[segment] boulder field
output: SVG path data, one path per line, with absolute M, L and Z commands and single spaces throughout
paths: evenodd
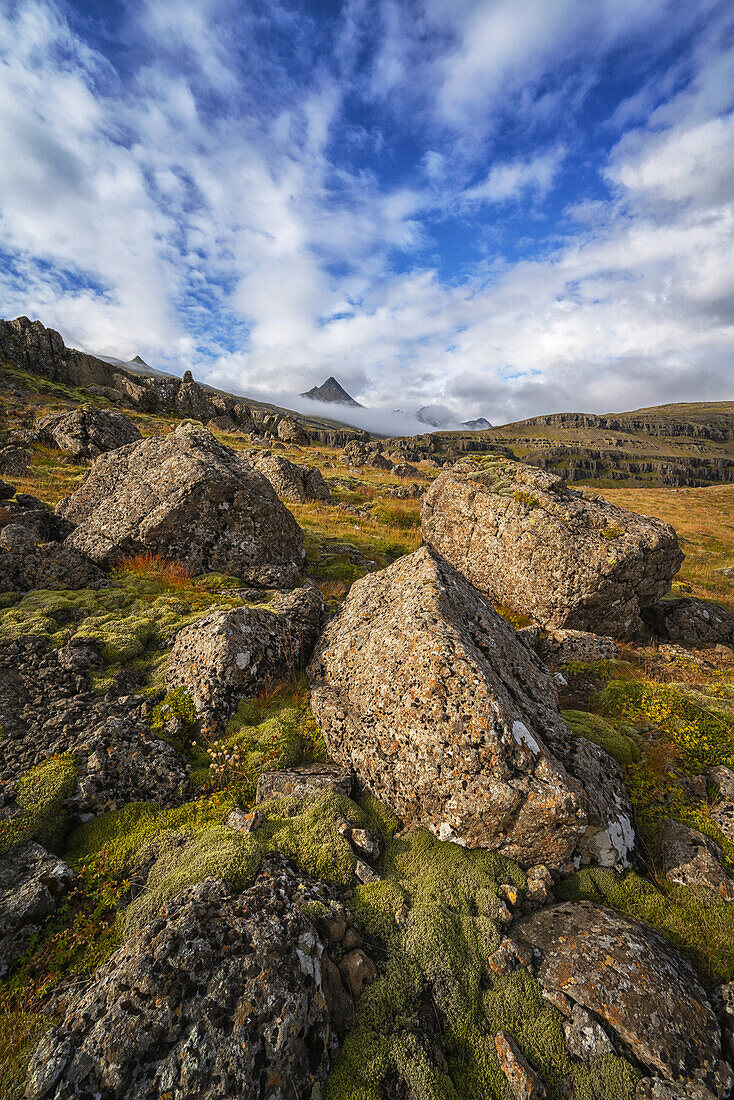
M 596 494 L 572 490 L 560 476 L 499 458 L 481 467 L 461 463 L 439 475 L 424 498 L 420 516 L 424 541 L 447 560 L 478 589 L 498 604 L 528 616 L 543 627 L 576 629 L 621 638 L 631 637 L 642 628 L 641 609 L 665 595 L 683 559 L 675 532 L 668 524 L 609 504 Z

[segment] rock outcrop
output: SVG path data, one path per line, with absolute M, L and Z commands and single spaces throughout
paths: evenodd
M 213 611 L 178 633 L 169 659 L 166 680 L 169 687 L 184 687 L 199 713 L 210 720 L 219 721 L 227 718 L 241 699 L 255 694 L 289 677 L 308 660 L 322 625 L 324 610 L 319 588 L 309 584 L 291 592 L 276 594 L 267 605 Z
M 186 421 L 168 436 L 148 438 L 97 458 L 81 488 L 58 504 L 58 514 L 78 525 L 66 543 L 107 567 L 134 553 L 149 551 L 187 564 L 194 573 L 221 571 L 238 576 L 252 583 L 291 586 L 297 581 L 304 555 L 302 531 L 264 476 L 243 463 L 232 449 L 217 441 L 208 430 Z
M 30 1063 L 27 1100 L 66 1100 L 95 1095 L 115 1100 L 165 1096 L 173 1100 L 229 1100 L 234 1096 L 313 1100 L 321 1096 L 332 1057 L 338 1046 L 329 987 L 335 968 L 326 954 L 324 941 L 299 904 L 329 896 L 316 880 L 304 883 L 281 861 L 268 861 L 254 885 L 240 892 L 213 878 L 185 890 L 113 955 L 96 974 L 90 986 L 71 1003 L 61 1023 L 45 1036 Z
M 297 503 L 302 503 L 312 500 L 325 502 L 330 500 L 330 490 L 319 469 L 298 465 L 281 456 L 270 454 L 263 454 L 253 459 L 253 465 L 268 479 L 280 498 Z
M 630 1052 L 649 1072 L 664 1081 L 703 1086 L 710 1097 L 725 1097 L 733 1076 L 721 1059 L 721 1037 L 716 1017 L 691 965 L 657 934 L 644 925 L 587 902 L 568 902 L 541 910 L 514 925 L 512 937 L 535 947 L 535 974 L 550 1000 L 571 1018 L 573 1006 L 578 1004 L 602 1024 L 616 1047 Z
M 421 515 L 423 539 L 492 600 L 529 616 L 547 628 L 565 627 L 624 638 L 634 635 L 642 626 L 640 610 L 666 593 L 683 559 L 673 528 L 659 520 L 642 516 L 610 504 L 598 496 L 569 489 L 562 477 L 515 463 L 500 460 L 487 470 L 461 464 L 438 476 L 423 500 Z
M 105 410 L 92 405 L 83 405 L 71 412 L 52 414 L 41 419 L 37 426 L 50 443 L 80 459 L 94 459 L 101 454 L 141 439 L 141 433 L 129 418 L 119 413 Z
M 66 589 L 95 588 L 108 584 L 108 579 L 102 570 L 82 554 L 57 542 L 39 543 L 35 531 L 19 524 L 8 524 L 0 530 L 0 592 L 16 591 L 23 592 L 35 589 Z
M 734 645 L 734 614 L 720 605 L 693 597 L 681 597 L 661 600 L 644 609 L 642 618 L 656 637 L 684 646 L 712 646 L 720 643 Z
M 587 803 L 582 789 L 553 754 L 554 742 L 565 743 L 570 735 L 558 711 L 552 677 L 510 627 L 457 572 L 425 548 L 355 583 L 335 619 L 327 626 L 309 670 L 312 687 L 312 709 L 334 761 L 352 768 L 365 786 L 390 804 L 406 822 L 426 826 L 441 838 L 497 850 L 527 865 L 542 862 L 559 866 L 570 857 L 587 826 Z

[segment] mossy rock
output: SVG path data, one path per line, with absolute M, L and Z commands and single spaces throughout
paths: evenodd
M 640 755 L 640 747 L 637 739 L 631 731 L 622 731 L 600 716 L 589 712 L 574 710 L 563 710 L 562 715 L 574 736 L 584 738 L 601 747 L 621 764 L 629 764 L 638 759 Z
M 0 855 L 4 854 L 17 845 L 35 839 L 47 849 L 54 850 L 63 839 L 66 823 L 64 803 L 74 790 L 77 774 L 77 768 L 71 755 L 65 754 L 49 758 L 22 775 L 17 784 L 16 801 L 21 812 L 12 819 L 0 821 Z

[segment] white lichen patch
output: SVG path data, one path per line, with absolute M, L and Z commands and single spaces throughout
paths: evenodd
M 536 740 L 524 724 L 518 720 L 515 720 L 512 728 L 513 735 L 517 743 L 526 747 L 536 755 L 540 753 L 540 747 Z

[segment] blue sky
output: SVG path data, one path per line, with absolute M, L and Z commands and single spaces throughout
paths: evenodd
M 334 373 L 359 400 L 375 408 L 413 410 L 426 403 L 445 404 L 461 417 L 484 414 L 496 423 L 556 409 L 612 410 L 673 400 L 734 399 L 734 8 L 717 0 L 326 0 L 312 3 L 229 0 L 5 1 L 0 15 L 0 314 L 29 314 L 60 330 L 69 344 L 126 359 L 140 353 L 150 364 L 281 401 Z

